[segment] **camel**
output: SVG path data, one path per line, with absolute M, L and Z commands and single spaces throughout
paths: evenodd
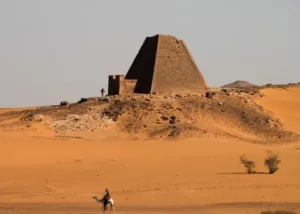
M 111 197 L 108 201 L 107 204 L 105 204 L 103 199 L 101 200 L 96 196 L 94 196 L 93 199 L 94 199 L 98 202 L 103 204 L 103 211 L 105 212 L 107 209 L 107 205 L 110 204 L 110 210 L 111 212 L 113 207 L 114 209 L 114 201 Z

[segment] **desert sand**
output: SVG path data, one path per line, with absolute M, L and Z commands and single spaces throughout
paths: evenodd
M 91 197 L 96 196 L 101 197 L 105 188 L 109 189 L 116 204 L 114 213 L 232 213 L 257 213 L 268 210 L 287 210 L 300 212 L 300 167 L 298 163 L 300 159 L 300 141 L 288 144 L 265 145 L 250 143 L 241 139 L 215 138 L 211 136 L 195 137 L 173 140 L 134 140 L 130 135 L 116 130 L 114 126 L 108 127 L 105 132 L 77 133 L 83 138 L 65 139 L 55 137 L 53 133 L 37 123 L 38 131 L 25 130 L 21 131 L 5 131 L 0 128 L 0 170 L 0 214 L 12 214 L 47 213 L 51 214 L 74 213 L 102 213 L 100 204 L 95 202 Z M 269 88 L 262 91 L 265 95 L 254 100 L 281 121 L 286 129 L 300 134 L 300 87 L 284 89 L 277 89 Z M 272 175 L 268 174 L 268 170 L 264 165 L 264 159 L 268 150 L 278 152 L 281 161 L 278 172 Z M 245 169 L 239 162 L 239 158 L 243 153 L 257 164 L 256 174 L 246 174 Z M 0 109 L 0 114 L 13 110 L 11 109 Z
M 263 92 L 266 96 L 265 98 L 256 100 L 256 102 L 262 106 L 268 111 L 270 111 L 278 118 L 284 123 L 286 129 L 292 131 L 299 133 L 300 115 L 299 110 L 300 112 L 300 98 L 299 93 L 300 91 L 298 87 L 293 87 L 286 89 L 285 88 L 279 89 L 264 89 Z

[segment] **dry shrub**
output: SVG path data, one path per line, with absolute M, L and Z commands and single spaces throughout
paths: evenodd
M 247 173 L 250 174 L 254 172 L 254 169 L 256 165 L 254 161 L 248 160 L 243 154 L 240 158 L 240 163 L 244 165 L 244 166 L 247 170 Z
M 280 156 L 269 151 L 267 152 L 268 154 L 267 158 L 265 158 L 265 162 L 264 163 L 266 167 L 268 167 L 269 172 L 270 174 L 274 174 L 279 168 L 278 169 L 278 164 L 282 161 L 277 158 Z

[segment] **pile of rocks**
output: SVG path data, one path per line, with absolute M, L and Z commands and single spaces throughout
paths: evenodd
M 56 132 L 61 132 L 65 133 L 77 131 L 93 131 L 101 127 L 104 128 L 104 127 L 108 127 L 112 122 L 112 120 L 107 117 L 103 117 L 98 113 L 92 113 L 88 114 L 78 115 L 72 114 L 67 116 L 64 120 L 60 120 L 52 122 L 49 126 Z
M 32 113 L 28 115 L 27 115 L 19 120 L 21 120 L 21 121 L 36 122 L 42 122 L 44 120 L 44 116 L 40 114 Z

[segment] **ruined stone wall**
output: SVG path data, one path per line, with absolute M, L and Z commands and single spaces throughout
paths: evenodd
M 126 80 L 124 77 L 124 75 L 110 75 L 109 78 L 108 95 L 115 95 L 126 94 L 130 94 L 134 93 L 135 85 L 136 87 L 137 80 Z
M 205 93 L 207 86 L 205 81 L 197 66 L 183 41 L 181 40 L 177 40 L 176 37 L 171 36 L 159 35 L 156 57 L 154 73 L 152 87 L 152 92 L 161 93 Z
M 121 76 L 120 81 L 120 94 L 133 94 L 136 86 L 137 80 L 132 79 L 128 79 L 128 80 L 123 77 L 125 76 Z
M 108 91 L 108 95 L 116 95 L 120 93 L 120 75 L 109 75 Z

